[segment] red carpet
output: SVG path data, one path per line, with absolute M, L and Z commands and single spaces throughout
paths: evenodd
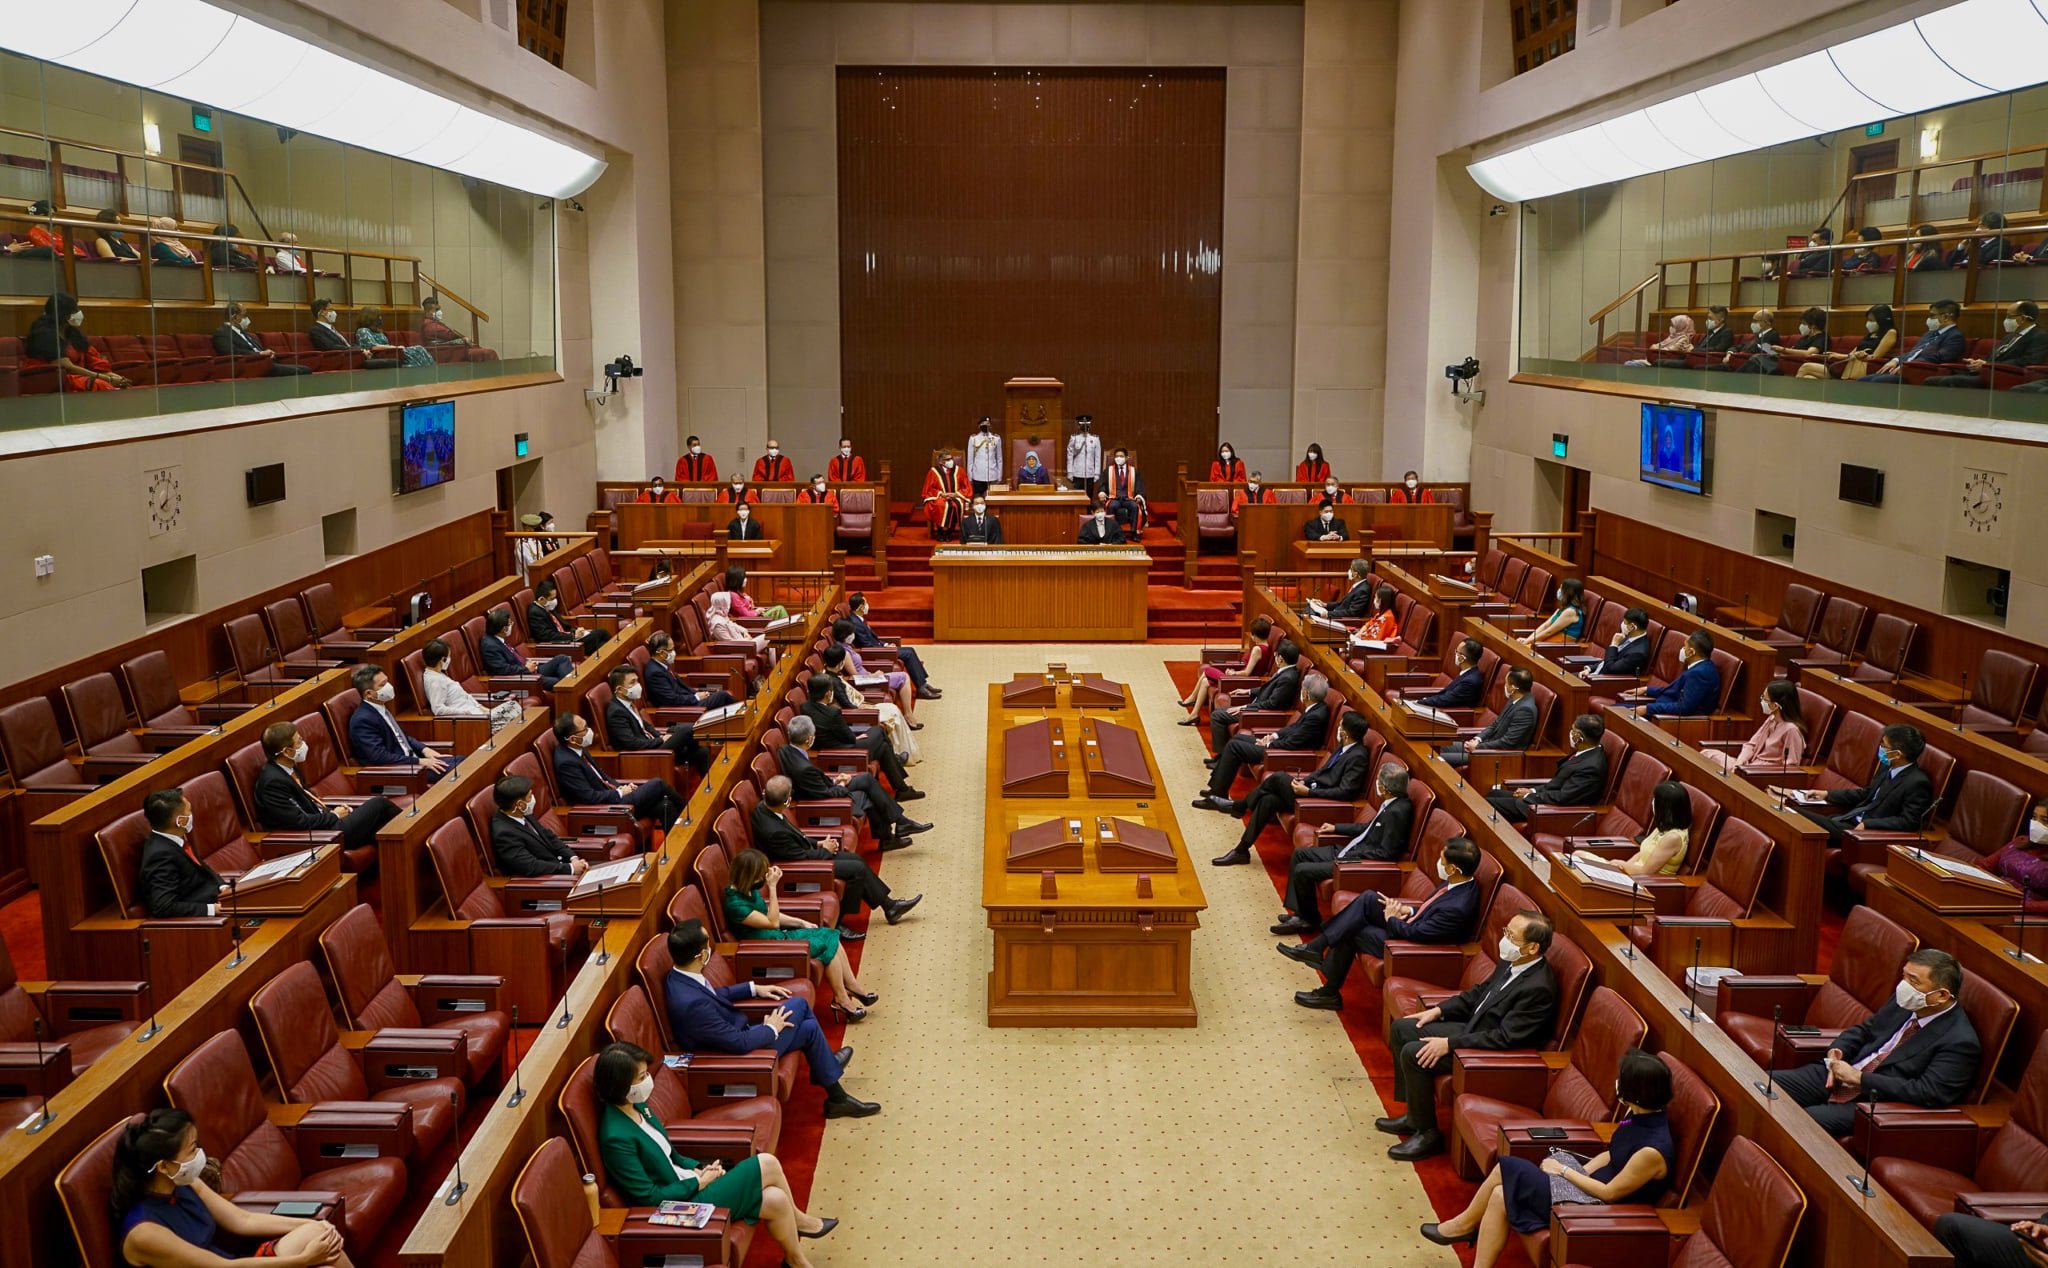
M 48 976 L 42 935 L 39 891 L 31 890 L 28 894 L 0 908 L 0 937 L 13 964 L 17 979 L 29 981 L 45 980 Z

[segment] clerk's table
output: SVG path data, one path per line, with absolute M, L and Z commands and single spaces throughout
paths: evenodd
M 1090 503 L 1086 493 L 1049 486 L 998 486 L 990 487 L 986 497 L 990 513 L 1002 521 L 1006 543 L 1016 545 L 1073 545 L 1077 541 L 1081 517 L 1087 512 Z
M 934 637 L 940 641 L 1144 641 L 1147 637 L 1147 580 L 1151 559 L 1143 547 L 1009 547 L 949 546 L 933 550 Z

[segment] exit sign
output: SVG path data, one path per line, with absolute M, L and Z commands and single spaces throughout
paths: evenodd
M 213 129 L 213 117 L 211 111 L 195 107 L 192 111 L 192 125 L 195 131 L 202 133 L 210 133 Z
M 1568 434 L 1560 433 L 1554 433 L 1552 437 L 1552 453 L 1554 458 L 1564 459 L 1567 455 L 1568 443 L 1569 439 Z
M 1878 137 L 1884 135 L 1886 124 L 1882 122 L 1878 122 L 1867 125 L 1865 129 L 1865 135 L 1868 137 Z

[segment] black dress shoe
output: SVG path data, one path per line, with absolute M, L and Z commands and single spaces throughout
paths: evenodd
M 925 698 L 934 700 L 943 698 L 943 691 L 937 687 L 928 685 L 918 689 L 918 694 Z
M 841 1118 L 855 1118 L 872 1116 L 881 1112 L 881 1106 L 877 1103 L 862 1101 L 846 1095 L 835 1097 L 828 1097 L 824 1105 L 824 1117 L 828 1119 Z
M 1212 866 L 1227 866 L 1244 865 L 1250 862 L 1249 852 L 1242 848 L 1237 848 L 1211 859 Z
M 896 794 L 896 800 L 900 803 L 925 799 L 926 795 L 924 791 L 912 788 L 901 791 Z
M 931 831 L 935 825 L 930 822 L 921 822 L 906 817 L 896 824 L 896 836 L 901 837 L 908 837 Z
M 1294 1002 L 1301 1007 L 1312 1009 L 1335 1011 L 1342 1009 L 1342 1000 L 1338 994 L 1319 989 L 1294 993 Z
M 921 893 L 906 899 L 889 901 L 884 904 L 883 911 L 888 924 L 895 925 L 913 908 L 922 900 Z
M 1189 717 L 1181 720 L 1176 724 L 1180 726 L 1191 727 L 1198 725 L 1199 719 L 1194 717 Z
M 1316 927 L 1299 917 L 1290 913 L 1271 926 L 1270 931 L 1275 934 L 1283 935 L 1288 934 L 1313 932 Z
M 1445 1141 L 1441 1132 L 1433 1127 L 1419 1132 L 1389 1148 L 1388 1157 L 1398 1161 L 1408 1162 L 1417 1161 L 1438 1155 L 1445 1151 Z
M 863 932 L 844 925 L 836 926 L 836 931 L 843 942 L 857 942 L 864 941 L 867 935 Z
M 1190 804 L 1193 808 L 1200 809 L 1211 809 L 1210 799 L 1207 794 L 1203 794 L 1196 797 L 1191 800 Z
M 1208 769 L 1213 770 L 1218 763 L 1218 759 L 1214 757 L 1204 759 L 1204 766 Z
M 821 1238 L 829 1234 L 838 1226 L 839 1222 L 836 1218 L 828 1217 L 821 1217 L 821 1226 L 818 1230 L 811 1232 L 804 1232 L 799 1229 L 799 1237 L 809 1239 Z
M 884 853 L 905 848 L 913 842 L 909 836 L 889 836 L 879 839 L 876 847 L 878 852 Z
M 923 730 L 925 725 L 920 722 L 909 722 L 907 725 L 909 730 L 914 732 Z
M 849 1067 L 854 1055 L 854 1048 L 850 1045 L 845 1045 L 835 1055 L 835 1059 L 843 1071 Z
M 1310 947 L 1305 944 L 1283 942 L 1276 945 L 1276 950 L 1286 958 L 1321 969 L 1324 962 L 1322 951 Z
M 1404 1137 L 1414 1134 L 1418 1130 L 1406 1115 L 1402 1114 L 1388 1117 L 1382 1117 L 1375 1120 L 1375 1129 L 1383 1133 Z
M 1426 1223 L 1420 1226 L 1420 1234 L 1424 1240 L 1443 1246 L 1455 1246 L 1461 1244 L 1471 1245 L 1476 1244 L 1477 1231 L 1464 1235 L 1449 1235 L 1442 1232 L 1439 1223 Z

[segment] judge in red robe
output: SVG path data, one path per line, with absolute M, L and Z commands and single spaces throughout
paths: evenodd
M 768 442 L 767 451 L 755 462 L 752 479 L 756 482 L 790 483 L 795 480 L 793 463 L 788 456 L 780 451 L 778 443 L 772 437 Z
M 1241 507 L 1249 503 L 1260 504 L 1277 504 L 1277 497 L 1273 490 L 1261 484 L 1262 472 L 1252 472 L 1250 480 L 1245 486 L 1234 491 L 1231 499 L 1230 514 L 1235 519 Z
M 1411 470 L 1404 473 L 1402 484 L 1389 491 L 1389 502 L 1397 504 L 1421 504 L 1435 501 L 1428 490 L 1421 485 L 1417 472 Z
M 798 492 L 795 501 L 804 504 L 821 504 L 829 506 L 836 512 L 839 506 L 836 494 L 830 492 L 825 477 L 814 475 L 806 486 Z
M 868 478 L 864 458 L 854 453 L 852 443 L 849 439 L 841 439 L 838 453 L 828 462 L 827 479 L 834 484 L 865 482 Z
M 672 490 L 666 488 L 662 479 L 658 475 L 651 478 L 649 486 L 641 492 L 636 501 L 642 503 L 655 503 L 676 504 L 680 503 L 680 497 Z
M 703 453 L 699 436 L 688 436 L 684 454 L 678 458 L 673 476 L 677 481 L 714 482 L 719 478 L 715 461 L 710 455 Z
M 1301 483 L 1319 483 L 1325 480 L 1332 474 L 1330 466 L 1324 459 L 1323 452 L 1319 444 L 1311 444 L 1307 447 L 1305 460 L 1296 465 L 1295 480 Z
M 965 490 L 966 481 L 952 453 L 945 453 L 939 465 L 929 468 L 922 487 L 922 503 L 933 537 L 937 540 L 949 540 L 956 535 L 968 501 Z
M 1246 466 L 1242 459 L 1236 456 L 1231 445 L 1225 443 L 1219 447 L 1217 457 L 1212 461 L 1208 478 L 1210 482 L 1242 483 L 1246 478 Z
M 754 503 L 759 501 L 758 493 L 750 487 L 740 477 L 735 476 L 729 486 L 720 490 L 717 499 L 718 503 L 736 504 L 741 502 Z

